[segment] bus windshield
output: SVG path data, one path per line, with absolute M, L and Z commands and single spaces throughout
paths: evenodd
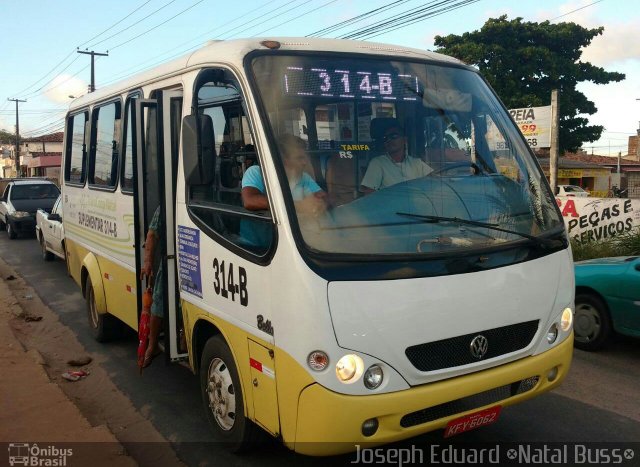
M 293 225 L 297 225 L 308 248 L 318 252 L 338 254 L 395 255 L 467 252 L 472 249 L 483 249 L 511 242 L 529 241 L 563 226 L 554 199 L 518 130 L 490 90 L 477 73 L 459 66 L 351 56 L 260 55 L 254 58 L 251 66 L 278 150 L 274 157 L 280 161 L 287 177 L 280 185 L 291 188 Z M 321 199 L 323 204 L 305 202 L 311 196 Z M 291 149 L 291 145 L 301 147 L 303 156 Z

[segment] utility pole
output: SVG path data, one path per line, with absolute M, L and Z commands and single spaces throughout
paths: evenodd
M 639 122 L 636 139 L 636 152 L 635 157 L 636 155 L 636 161 L 640 161 L 640 122 Z M 636 101 L 640 101 L 640 98 L 636 98 Z M 631 154 L 628 155 L 631 156 Z
M 78 50 L 77 53 L 91 55 L 91 82 L 89 87 L 89 91 L 90 93 L 95 91 L 95 83 L 94 62 L 94 56 L 108 56 L 108 53 L 99 53 L 92 51 L 82 51 Z
M 636 161 L 640 161 L 640 121 L 639 124 L 639 128 L 637 129 L 636 144 Z
M 552 116 L 551 127 L 550 156 L 550 183 L 552 191 L 554 195 L 557 193 L 558 171 L 559 143 L 559 114 L 558 93 L 557 89 L 552 90 L 551 99 Z
M 6 99 L 9 101 L 14 101 L 16 106 L 16 140 L 15 144 L 16 148 L 16 176 L 20 178 L 20 148 L 19 125 L 19 108 L 18 106 L 20 102 L 27 102 L 26 100 L 12 99 Z

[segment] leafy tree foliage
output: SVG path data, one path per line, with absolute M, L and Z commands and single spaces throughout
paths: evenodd
M 605 84 L 625 80 L 625 74 L 607 71 L 590 63 L 581 61 L 582 49 L 588 46 L 594 37 L 602 34 L 604 27 L 588 29 L 574 23 L 524 22 L 519 18 L 510 21 L 504 16 L 489 19 L 480 30 L 457 35 L 435 36 L 436 51 L 455 57 L 478 68 L 508 108 L 532 107 L 549 105 L 553 88 L 559 90 L 560 119 L 559 141 L 561 153 L 578 150 L 584 142 L 592 142 L 598 140 L 605 127 L 598 125 L 589 125 L 586 116 L 596 113 L 597 107 L 575 86 L 580 82 L 591 81 L 597 84 Z
M 0 144 L 10 144 L 14 142 L 15 142 L 15 135 L 12 134 L 4 130 L 0 130 Z

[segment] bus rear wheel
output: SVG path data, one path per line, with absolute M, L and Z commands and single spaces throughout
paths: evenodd
M 43 236 L 41 234 L 40 239 L 42 254 L 42 259 L 45 261 L 53 261 L 54 257 L 53 253 L 49 252 L 46 248 L 46 243 Z
M 206 341 L 201 360 L 200 373 L 201 393 L 207 418 L 217 441 L 224 443 L 225 447 L 233 452 L 239 452 L 251 449 L 256 443 L 259 432 L 259 428 L 246 418 L 244 410 L 243 396 L 238 373 L 232 354 L 226 343 L 219 334 Z
M 118 335 L 119 323 L 116 318 L 106 313 L 98 313 L 94 291 L 91 280 L 89 276 L 86 281 L 85 294 L 87 305 L 87 310 L 90 330 L 95 340 L 102 343 L 113 339 Z

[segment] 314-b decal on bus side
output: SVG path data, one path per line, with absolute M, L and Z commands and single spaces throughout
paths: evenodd
M 234 302 L 237 294 L 240 304 L 244 306 L 248 306 L 248 300 L 247 277 L 246 271 L 243 267 L 237 266 L 237 275 L 238 281 L 236 284 L 235 277 L 236 275 L 233 263 L 228 263 L 228 268 L 224 261 L 219 261 L 216 257 L 213 261 L 214 277 L 214 290 L 216 294 L 220 295 L 224 298 L 229 298 L 229 295 Z

